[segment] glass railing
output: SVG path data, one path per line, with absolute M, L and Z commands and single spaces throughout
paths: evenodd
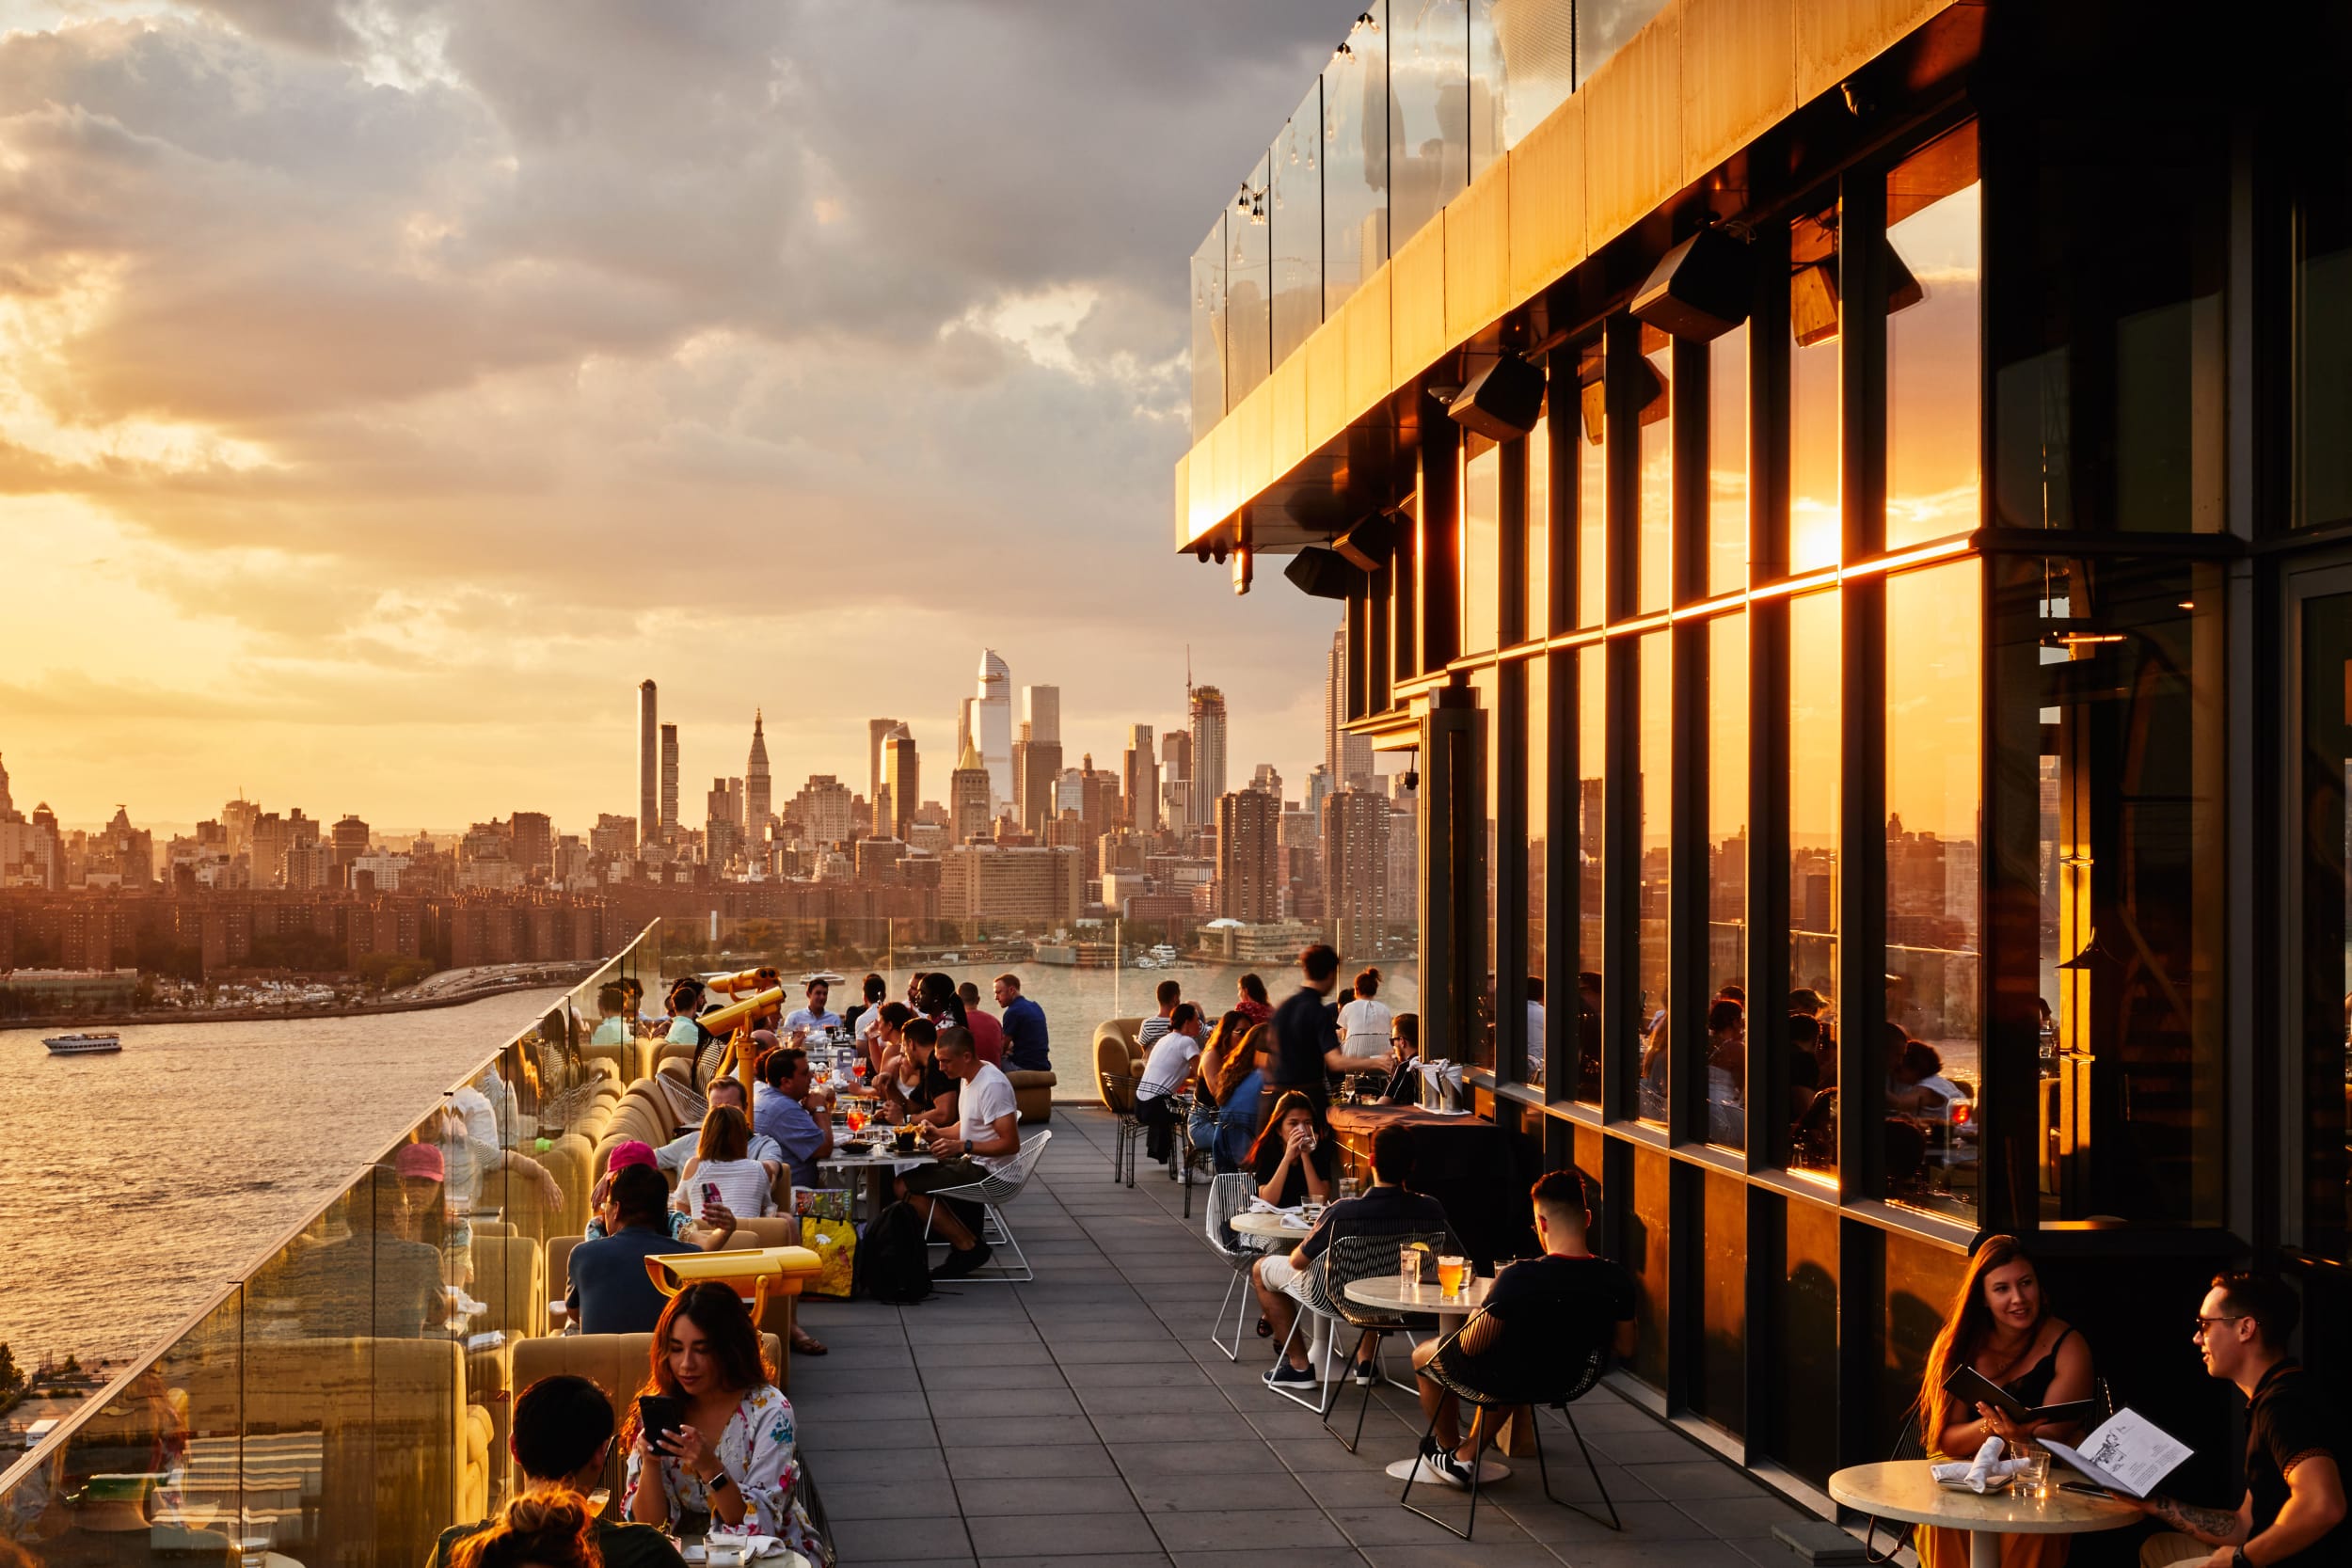
M 669 1137 L 700 1102 L 711 1061 L 666 1037 L 663 1000 L 675 978 L 773 968 L 785 983 L 784 1014 L 805 1006 L 810 977 L 832 976 L 829 1011 L 845 1014 L 875 975 L 890 1000 L 905 1000 L 917 973 L 943 973 L 975 989 L 978 1011 L 998 1017 L 997 977 L 1011 974 L 1047 1016 L 1056 1099 L 1093 1101 L 1095 1026 L 1155 1011 L 1158 986 L 1171 980 L 1214 1016 L 1235 1006 L 1244 974 L 1259 974 L 1278 1002 L 1292 987 L 1296 945 L 1324 937 L 1321 927 L 1211 929 L 1180 953 L 1157 924 L 1110 921 L 1048 938 L 913 946 L 894 921 L 657 922 L 461 1080 L 307 1220 L 262 1250 L 260 1261 L 0 1475 L 0 1532 L 46 1568 L 179 1559 L 265 1564 L 421 1564 L 449 1525 L 485 1518 L 514 1491 L 506 1437 L 520 1344 L 559 1331 L 565 1239 L 582 1234 L 601 1158 L 622 1136 Z M 1380 993 L 1401 1011 L 1417 1003 L 1414 963 L 1401 942 Z M 663 1069 L 691 1081 L 654 1099 L 634 1085 Z M 267 1125 L 256 1120 L 257 1147 L 266 1161 Z
M 660 1006 L 660 928 L 658 921 L 465 1078 L 321 1208 L 173 1333 L 164 1347 L 80 1406 L 0 1475 L 0 1535 L 43 1565 L 148 1563 L 164 1558 L 261 1563 L 421 1564 L 449 1524 L 484 1518 L 509 1492 L 506 1441 L 514 1345 L 549 1331 L 546 1242 L 585 1226 L 593 1151 L 644 1047 L 594 1043 L 607 988 L 641 982 L 651 1011 Z M 253 1130 L 266 1160 L 266 1113 Z
M 1366 6 L 1285 126 L 1212 225 L 1192 257 L 1192 437 L 1197 442 L 1476 177 L 1541 122 L 1663 8 L 1664 0 L 1365 0 Z

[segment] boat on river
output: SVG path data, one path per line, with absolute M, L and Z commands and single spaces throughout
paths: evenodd
M 119 1035 L 113 1032 L 71 1033 L 45 1038 L 43 1042 L 50 1053 L 56 1055 L 79 1055 L 119 1053 L 122 1048 Z

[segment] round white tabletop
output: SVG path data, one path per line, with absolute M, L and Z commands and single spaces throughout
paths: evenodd
M 2053 1489 L 2045 1498 L 2028 1498 L 2005 1491 L 1983 1494 L 1944 1487 L 1933 1481 L 1928 1460 L 1883 1462 L 1841 1469 L 1831 1476 L 1827 1489 L 1836 1502 L 1880 1518 L 1967 1530 L 1971 1535 L 1971 1568 L 1998 1568 L 2002 1534 L 2075 1534 L 2119 1528 L 2137 1522 L 2143 1515 L 2122 1501 L 2056 1489 L 2058 1478 L 2080 1480 L 2071 1468 L 2053 1464 Z
M 1464 1291 L 1452 1297 L 1441 1293 L 1435 1280 L 1410 1283 L 1398 1275 L 1380 1275 L 1350 1281 L 1343 1290 L 1349 1301 L 1391 1312 L 1434 1314 L 1443 1323 L 1468 1316 L 1483 1306 L 1493 1282 L 1490 1278 L 1475 1277 L 1466 1281 Z
M 1291 1219 L 1279 1214 L 1263 1212 L 1247 1212 L 1233 1217 L 1230 1226 L 1237 1234 L 1264 1240 L 1298 1242 L 1311 1233 L 1311 1227 L 1300 1220 Z
M 882 1168 L 903 1170 L 936 1162 L 934 1156 L 922 1152 L 901 1155 L 896 1153 L 884 1154 L 878 1151 L 863 1155 L 845 1154 L 837 1150 L 833 1154 L 819 1159 L 815 1163 L 821 1167 L 837 1167 L 852 1169 Z

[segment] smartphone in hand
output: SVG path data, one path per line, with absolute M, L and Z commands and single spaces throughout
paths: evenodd
M 689 1402 L 679 1397 L 661 1395 L 639 1395 L 637 1403 L 640 1428 L 656 1445 L 664 1434 L 689 1424 Z

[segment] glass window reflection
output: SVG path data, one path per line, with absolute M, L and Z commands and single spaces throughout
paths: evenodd
M 1892 1201 L 1972 1218 L 1978 1207 L 1981 1006 L 1978 926 L 1981 804 L 1982 644 L 1981 565 L 1972 558 L 1891 578 L 1886 584 L 1884 780 L 1885 824 L 1886 1195 Z
M 1842 703 L 1840 600 L 1836 591 L 1801 596 L 1789 602 L 1788 746 L 1788 772 L 1789 920 L 1788 992 L 1790 1084 L 1795 1097 L 1791 1164 L 1802 1169 L 1833 1171 L 1836 1168 L 1839 834 Z
M 1335 310 L 1389 260 L 1388 83 L 1385 19 L 1389 0 L 1367 0 L 1361 13 L 1373 19 L 1370 24 L 1359 22 L 1322 72 L 1320 99 L 1323 134 L 1323 271 L 1326 314 Z
M 1481 436 L 1466 436 L 1460 549 L 1462 567 L 1461 651 L 1466 654 L 1488 652 L 1497 648 L 1500 602 L 1499 545 L 1502 456 L 1501 448 Z
M 1888 283 L 1885 545 L 1890 548 L 1970 531 L 1981 524 L 1979 355 L 1982 208 L 1974 122 L 1953 131 L 1898 166 L 1887 177 Z
M 1551 687 L 1549 657 L 1539 655 L 1525 663 L 1525 809 L 1527 814 L 1525 852 L 1527 1015 L 1521 1081 L 1539 1087 L 1546 1083 L 1547 961 L 1549 927 L 1549 718 Z
M 1572 655 L 1577 681 L 1577 798 L 1574 809 L 1578 846 L 1578 882 L 1577 1071 L 1573 1098 L 1596 1105 L 1600 1100 L 1601 1076 L 1603 930 L 1606 902 L 1605 771 L 1607 722 L 1607 649 L 1597 644 Z
M 1749 655 L 1746 614 L 1735 613 L 1712 621 L 1708 627 L 1708 865 L 1707 963 L 1711 994 L 1707 1028 L 1708 1141 L 1735 1149 L 1745 1149 L 1747 1107 L 1746 910 L 1748 887 Z
M 1192 257 L 1191 433 L 1198 442 L 1225 414 L 1225 349 L 1226 219 L 1221 215 Z
M 2036 722 L 1998 724 L 2005 746 L 2032 746 L 2032 756 L 2008 752 L 1995 759 L 2013 796 L 2030 777 L 2042 808 L 2037 878 L 2042 891 L 2039 995 L 2051 1006 L 2051 1035 L 2040 1082 L 2041 1212 L 2045 1223 L 2107 1218 L 2144 1224 L 2222 1224 L 2224 835 L 2221 569 L 2214 564 L 2121 559 L 2039 558 L 2003 562 L 1998 703 L 2036 705 Z
M 2298 526 L 2318 526 L 2352 517 L 2352 442 L 2344 437 L 2352 428 L 2352 189 L 2347 189 L 2340 159 L 2329 150 L 2317 160 L 2298 204 L 2296 269 L 2295 418 L 2296 430 L 2296 521 Z
M 1486 737 L 1484 774 L 1477 784 L 1483 802 L 1480 832 L 1484 834 L 1484 911 L 1486 969 L 1476 1000 L 1476 1014 L 1470 1033 L 1474 1065 L 1492 1070 L 1497 1059 L 1495 960 L 1498 953 L 1498 899 L 1501 848 L 1497 832 L 1502 783 L 1502 725 L 1513 717 L 1504 713 L 1501 703 L 1499 672 L 1491 666 L 1474 673 L 1470 680 L 1478 706 L 1486 713 Z
M 1671 339 L 1661 330 L 1644 324 L 1641 330 L 1643 356 L 1639 372 L 1644 394 L 1636 398 L 1639 410 L 1638 578 L 1636 611 L 1644 613 L 1671 607 L 1673 595 L 1674 485 L 1674 436 Z
M 1311 87 L 1274 144 L 1267 200 L 1272 258 L 1272 362 L 1279 365 L 1301 345 L 1324 318 L 1322 178 L 1321 84 Z
M 1391 9 L 1388 31 L 1391 243 L 1399 246 L 1432 220 L 1467 184 L 1470 169 L 1468 0 L 1411 0 Z
M 1576 626 L 1599 626 L 1608 611 L 1606 422 L 1602 344 L 1595 340 L 1578 352 L 1579 416 L 1582 431 L 1577 483 Z
M 1708 491 L 1707 593 L 1711 595 L 1736 592 L 1746 587 L 1750 519 L 1749 462 L 1749 325 L 1745 322 L 1714 341 L 1708 347 Z
M 2318 1256 L 2341 1262 L 2352 1257 L 2352 817 L 2347 813 L 2347 781 L 2352 781 L 2352 594 L 2309 600 L 2304 608 L 2300 845 L 2303 881 L 2301 1045 L 2304 1247 Z
M 1638 986 L 1627 1022 L 1628 1065 L 1637 1081 L 1637 1114 L 1643 1120 L 1664 1122 L 1669 1086 L 1668 1040 L 1669 913 L 1674 703 L 1671 631 L 1661 630 L 1637 638 L 1632 650 L 1636 660 L 1635 772 L 1630 784 L 1639 864 L 1635 941 Z
M 1788 570 L 1793 574 L 1838 563 L 1842 548 L 1842 408 L 1838 337 L 1840 321 L 1836 212 L 1833 209 L 1797 220 L 1791 227 Z
M 1229 209 L 1227 226 L 1227 397 L 1229 408 L 1259 385 L 1270 372 L 1271 328 L 1271 238 L 1267 208 L 1271 158 L 1262 155 Z
M 1527 494 L 1526 498 L 1524 567 L 1525 598 L 1524 633 L 1530 641 L 1541 641 L 1550 630 L 1550 594 L 1552 571 L 1550 516 L 1550 446 L 1548 417 L 1539 420 L 1526 440 Z

